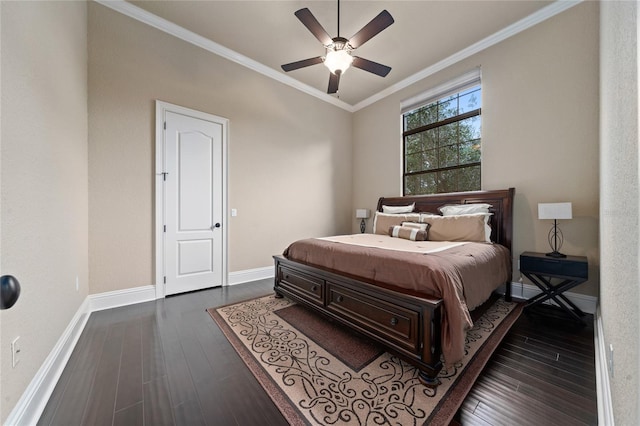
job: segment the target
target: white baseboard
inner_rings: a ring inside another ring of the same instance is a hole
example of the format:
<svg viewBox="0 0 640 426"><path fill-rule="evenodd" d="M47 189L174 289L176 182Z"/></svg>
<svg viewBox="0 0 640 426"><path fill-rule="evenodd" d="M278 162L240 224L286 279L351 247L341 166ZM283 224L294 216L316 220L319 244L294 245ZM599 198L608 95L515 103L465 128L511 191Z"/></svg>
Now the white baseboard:
<svg viewBox="0 0 640 426"><path fill-rule="evenodd" d="M91 312L99 311L144 302L156 300L156 290L154 285L148 285L139 287L102 293L92 295L88 296L90 303Z"/></svg>
<svg viewBox="0 0 640 426"><path fill-rule="evenodd" d="M89 298L86 298L46 359L7 418L5 426L35 425L39 419L71 355L91 313L90 308Z"/></svg>
<svg viewBox="0 0 640 426"><path fill-rule="evenodd" d="M596 313L598 299L597 297L576 293L566 292L562 294L566 297L585 313L594 314ZM512 296L516 298L527 299L541 293L540 289L534 285L517 282L512 282ZM546 304L556 304L551 301L547 301Z"/></svg>
<svg viewBox="0 0 640 426"><path fill-rule="evenodd" d="M598 308L595 315L594 322L594 342L595 354L596 376L596 384L598 411L598 425L603 426L614 426L613 410L611 396L610 379L608 367L607 353L604 335L603 324L600 309Z"/></svg>
<svg viewBox="0 0 640 426"><path fill-rule="evenodd" d="M275 275L274 266L267 266L269 267L258 268L240 271L232 272L228 273L228 285L233 285L255 281L264 279L273 278Z"/></svg>

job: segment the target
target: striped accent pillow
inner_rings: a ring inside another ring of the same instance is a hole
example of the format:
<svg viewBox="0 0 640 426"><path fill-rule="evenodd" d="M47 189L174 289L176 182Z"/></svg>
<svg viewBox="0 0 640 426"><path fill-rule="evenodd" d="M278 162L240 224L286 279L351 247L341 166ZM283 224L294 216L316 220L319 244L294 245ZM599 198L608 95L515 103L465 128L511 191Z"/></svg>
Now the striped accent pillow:
<svg viewBox="0 0 640 426"><path fill-rule="evenodd" d="M389 235L392 237L401 238L414 241L426 241L428 237L428 231L420 229L416 227L394 226L389 228Z"/></svg>
<svg viewBox="0 0 640 426"><path fill-rule="evenodd" d="M426 223L410 222L402 222L401 226L404 227L416 228L423 231L428 231L430 224Z"/></svg>

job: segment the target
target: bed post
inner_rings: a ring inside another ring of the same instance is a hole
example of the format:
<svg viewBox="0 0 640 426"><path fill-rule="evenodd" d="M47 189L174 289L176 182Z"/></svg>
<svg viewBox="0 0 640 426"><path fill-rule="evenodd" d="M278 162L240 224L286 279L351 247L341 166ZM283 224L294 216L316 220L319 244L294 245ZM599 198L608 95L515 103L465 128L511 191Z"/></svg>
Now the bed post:
<svg viewBox="0 0 640 426"><path fill-rule="evenodd" d="M418 368L418 378L425 386L434 388L438 386L440 382L438 378L438 374L442 367L441 356L442 352L441 341L441 331L442 301L440 300L431 305L422 307L422 338L421 343L422 347L421 360L421 364Z"/></svg>

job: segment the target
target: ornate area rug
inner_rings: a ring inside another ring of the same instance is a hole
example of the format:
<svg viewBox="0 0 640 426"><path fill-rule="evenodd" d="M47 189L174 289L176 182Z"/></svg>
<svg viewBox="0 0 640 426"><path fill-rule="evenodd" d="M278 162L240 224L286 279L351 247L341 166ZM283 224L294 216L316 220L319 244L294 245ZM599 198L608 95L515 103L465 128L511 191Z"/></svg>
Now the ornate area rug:
<svg viewBox="0 0 640 426"><path fill-rule="evenodd" d="M448 425L480 372L497 346L522 311L522 305L499 299L483 309L482 315L474 321L474 327L468 331L466 341L466 354L462 361L448 370L442 370L439 376L441 384L435 389L425 387L419 382L416 368L385 351L381 346L312 311L285 298L277 299L272 295L232 305L207 310L290 424L335 425Z"/></svg>

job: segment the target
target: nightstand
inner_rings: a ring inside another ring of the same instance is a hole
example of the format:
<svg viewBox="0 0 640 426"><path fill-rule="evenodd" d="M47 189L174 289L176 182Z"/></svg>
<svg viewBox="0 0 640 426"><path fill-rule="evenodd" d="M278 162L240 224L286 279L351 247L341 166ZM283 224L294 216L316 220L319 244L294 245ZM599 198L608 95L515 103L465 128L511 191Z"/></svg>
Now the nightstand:
<svg viewBox="0 0 640 426"><path fill-rule="evenodd" d="M565 297L562 293L588 280L588 262L586 257L580 256L568 256L564 258L555 258L549 257L542 253L525 252L520 255L520 271L543 291L541 293L527 300L526 308L530 308L545 302L551 300L577 320L583 322L582 318L585 314L578 307ZM552 279L556 279L556 283L552 283Z"/></svg>

